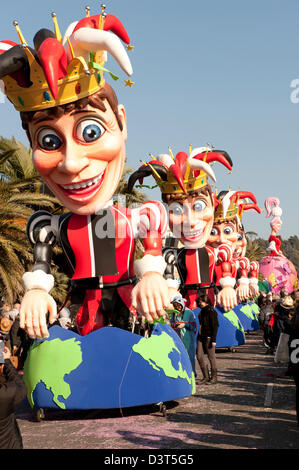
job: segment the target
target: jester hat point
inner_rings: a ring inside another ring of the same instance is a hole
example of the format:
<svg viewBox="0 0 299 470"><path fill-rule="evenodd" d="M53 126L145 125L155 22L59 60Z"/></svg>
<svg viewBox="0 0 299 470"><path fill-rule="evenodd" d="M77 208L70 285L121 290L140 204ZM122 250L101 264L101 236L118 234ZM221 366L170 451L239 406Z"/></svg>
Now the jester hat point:
<svg viewBox="0 0 299 470"><path fill-rule="evenodd" d="M262 210L258 207L256 199L252 192L246 191L230 191L221 191L217 196L217 201L215 211L214 221L219 222L232 219L237 218L240 226L244 210L245 211L254 210L260 214ZM252 201L248 203L248 199Z"/></svg>
<svg viewBox="0 0 299 470"><path fill-rule="evenodd" d="M107 56L107 52L111 54L125 73L130 76L133 72L129 57L121 41L127 44L131 43L129 37L123 25L119 19L105 12L105 7L103 4L101 14L90 16L89 7L86 8L86 17L69 25L63 38L60 32L57 20L56 14L52 13L54 32L48 29L40 29L36 34L33 41L33 48L29 47L20 29L18 22L14 22L19 38L20 44L7 40L0 41L0 78L4 82L5 93L17 111L37 111L73 102L96 93L105 85L104 72L108 72L113 79L119 79L104 67Z"/></svg>
<svg viewBox="0 0 299 470"><path fill-rule="evenodd" d="M216 177L212 168L212 164L217 161L222 164L230 171L232 170L232 161L227 152L220 150L214 150L211 146L201 147L193 149L189 148L189 155L185 152L178 152L175 157L169 147L169 154L159 154L156 158L151 155L152 159L150 162L144 162L140 168L130 176L128 183L128 191L131 192L137 179L141 185L145 176L153 176L163 195L164 194L177 194L186 195L191 192L197 191L208 184L208 178L211 178L215 183Z"/></svg>

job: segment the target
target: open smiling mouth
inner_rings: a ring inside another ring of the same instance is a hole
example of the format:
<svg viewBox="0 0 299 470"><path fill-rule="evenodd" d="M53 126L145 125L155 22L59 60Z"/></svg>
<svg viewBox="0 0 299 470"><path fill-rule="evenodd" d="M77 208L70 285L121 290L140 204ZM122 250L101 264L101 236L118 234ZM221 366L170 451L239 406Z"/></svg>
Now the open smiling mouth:
<svg viewBox="0 0 299 470"><path fill-rule="evenodd" d="M93 178L74 183L72 183L65 185L59 185L60 188L65 195L70 198L75 200L82 201L92 198L95 194L101 187L104 179L105 171L102 172L102 173Z"/></svg>
<svg viewBox="0 0 299 470"><path fill-rule="evenodd" d="M185 240L187 240L191 241L196 240L201 237L204 231L204 229L200 229L200 230L193 231L187 232L189 231L184 231L183 235Z"/></svg>

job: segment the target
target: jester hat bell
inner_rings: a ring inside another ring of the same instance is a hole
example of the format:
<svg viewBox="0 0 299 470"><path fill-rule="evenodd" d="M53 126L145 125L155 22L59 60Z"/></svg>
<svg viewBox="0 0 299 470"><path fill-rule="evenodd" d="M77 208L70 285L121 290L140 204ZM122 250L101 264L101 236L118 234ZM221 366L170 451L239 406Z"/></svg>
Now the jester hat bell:
<svg viewBox="0 0 299 470"><path fill-rule="evenodd" d="M0 78L4 83L5 93L17 111L37 111L73 102L98 92L105 85L104 72L108 72L113 79L119 78L104 67L107 57L107 52L111 54L125 73L130 77L133 73L131 63L121 39L126 45L130 45L130 39L123 25L119 19L105 12L105 8L103 4L101 14L90 16L89 7L86 8L86 17L69 25L63 38L60 32L57 20L56 14L52 13L54 32L48 29L42 29L37 32L33 40L34 48L29 47L21 31L18 23L14 22L19 38L19 44L9 40L0 41ZM132 45L126 47L132 50Z"/></svg>
<svg viewBox="0 0 299 470"><path fill-rule="evenodd" d="M207 147L189 148L189 155L185 152L178 152L175 157L169 147L169 154L159 154L156 158L150 155L153 159L148 162L144 162L140 168L130 176L128 183L128 191L132 190L137 180L142 184L144 177L152 175L160 188L162 194L176 194L187 195L188 193L196 191L208 184L208 178L210 178L215 182L216 178L211 164L216 161L224 165L230 172L232 169L232 161L227 152L220 150L215 150L208 145Z"/></svg>

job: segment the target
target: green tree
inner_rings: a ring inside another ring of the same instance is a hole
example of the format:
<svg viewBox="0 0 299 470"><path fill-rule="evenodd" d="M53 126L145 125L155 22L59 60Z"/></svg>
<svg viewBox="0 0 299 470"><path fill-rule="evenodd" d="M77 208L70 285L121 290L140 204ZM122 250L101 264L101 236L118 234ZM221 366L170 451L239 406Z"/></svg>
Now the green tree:
<svg viewBox="0 0 299 470"><path fill-rule="evenodd" d="M21 142L17 141L14 137L11 139L0 137L0 175L10 181L18 181L29 182L29 184L33 181L39 181L39 177L32 163L32 153L31 149L27 149Z"/></svg>
<svg viewBox="0 0 299 470"><path fill-rule="evenodd" d="M41 182L32 164L31 151L26 149L24 145L14 139L6 139L2 137L0 141L0 292L4 301L11 304L17 300L23 293L21 278L32 262L33 256L32 249L26 235L26 229L27 221L34 211L38 209L54 210L57 205L57 199L40 193Z"/></svg>
<svg viewBox="0 0 299 470"><path fill-rule="evenodd" d="M246 248L246 257L251 261L258 261L264 257L267 254L265 249L264 249L256 238L257 234L254 232L246 232L247 247Z"/></svg>

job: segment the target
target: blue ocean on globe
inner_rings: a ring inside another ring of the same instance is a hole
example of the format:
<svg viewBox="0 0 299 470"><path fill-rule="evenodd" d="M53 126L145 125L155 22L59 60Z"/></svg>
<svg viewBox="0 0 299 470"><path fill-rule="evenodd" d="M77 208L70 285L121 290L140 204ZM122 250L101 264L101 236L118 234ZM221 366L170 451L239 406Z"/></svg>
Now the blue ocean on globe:
<svg viewBox="0 0 299 470"><path fill-rule="evenodd" d="M239 303L234 309L234 311L238 317L240 321L243 326L245 332L250 331L257 331L259 328L259 323L258 318L255 312L253 311L252 306L253 302L245 302L243 303Z"/></svg>
<svg viewBox="0 0 299 470"><path fill-rule="evenodd" d="M216 339L216 348L229 348L239 346L245 344L245 336L243 327L239 319L233 310L227 311L226 313L222 307L218 306L214 307L216 311L219 325L217 334ZM201 308L196 308L194 312L197 318Z"/></svg>
<svg viewBox="0 0 299 470"><path fill-rule="evenodd" d="M169 325L157 322L151 335L148 339L131 332L112 327L104 327L84 337L55 325L49 329L50 336L45 340L35 342L30 351L24 366L24 378L28 392L27 397L31 407L67 409L107 409L137 406L179 399L189 396L195 392L195 379L189 357L181 340Z"/></svg>

